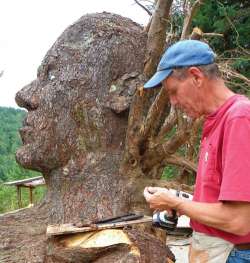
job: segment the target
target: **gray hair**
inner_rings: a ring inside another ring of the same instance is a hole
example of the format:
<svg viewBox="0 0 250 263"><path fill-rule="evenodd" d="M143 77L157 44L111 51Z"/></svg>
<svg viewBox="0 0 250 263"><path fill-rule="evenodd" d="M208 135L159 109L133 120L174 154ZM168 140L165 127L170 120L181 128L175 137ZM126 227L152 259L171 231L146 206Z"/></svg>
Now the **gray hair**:
<svg viewBox="0 0 250 263"><path fill-rule="evenodd" d="M212 64L196 66L196 67L200 69L208 79L213 79L220 78L221 76L221 74L217 64L213 63ZM192 66L188 66L188 67L177 68L173 70L172 74L170 75L180 80L182 80L186 78L187 76L187 69L191 67Z"/></svg>

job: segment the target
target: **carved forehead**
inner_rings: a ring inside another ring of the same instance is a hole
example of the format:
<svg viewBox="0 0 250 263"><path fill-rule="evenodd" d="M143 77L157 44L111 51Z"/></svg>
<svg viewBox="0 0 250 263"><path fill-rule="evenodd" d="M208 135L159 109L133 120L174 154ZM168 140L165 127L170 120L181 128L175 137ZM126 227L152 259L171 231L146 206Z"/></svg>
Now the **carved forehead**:
<svg viewBox="0 0 250 263"><path fill-rule="evenodd" d="M125 73L142 69L144 57L144 52L141 51L145 48L146 39L146 35L142 32L142 28L129 19L116 15L105 13L84 16L71 26L65 30L48 52L38 70L38 78L42 81L58 81L65 86L78 86L84 87L85 91L88 89L93 89L102 93L108 90L112 81L118 78Z"/></svg>
<svg viewBox="0 0 250 263"><path fill-rule="evenodd" d="M97 97L100 100L105 100L105 96L122 76L130 73L143 71L143 64L145 55L146 35L141 26L126 18L113 14L103 13L84 16L75 23L65 30L48 52L43 60L41 65L38 70L38 78L32 85L28 85L19 92L17 98L19 105L29 108L35 108L39 105L48 108L55 104L61 104L59 106L79 98L85 100L93 102Z"/></svg>

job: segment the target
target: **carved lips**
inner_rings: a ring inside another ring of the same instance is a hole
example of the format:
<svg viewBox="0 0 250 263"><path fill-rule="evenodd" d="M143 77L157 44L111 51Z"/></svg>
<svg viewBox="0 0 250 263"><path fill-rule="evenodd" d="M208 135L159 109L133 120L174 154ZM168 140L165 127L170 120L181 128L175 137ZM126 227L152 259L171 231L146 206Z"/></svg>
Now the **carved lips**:
<svg viewBox="0 0 250 263"><path fill-rule="evenodd" d="M32 134L33 128L30 126L26 126L20 129L19 130L20 136L23 144L28 144L32 142L33 141L33 137Z"/></svg>

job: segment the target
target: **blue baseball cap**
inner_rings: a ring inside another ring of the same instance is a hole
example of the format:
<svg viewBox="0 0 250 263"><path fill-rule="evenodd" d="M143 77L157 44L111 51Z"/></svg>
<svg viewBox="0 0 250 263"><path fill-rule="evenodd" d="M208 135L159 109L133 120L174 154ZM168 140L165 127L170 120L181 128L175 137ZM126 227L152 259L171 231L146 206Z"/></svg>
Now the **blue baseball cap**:
<svg viewBox="0 0 250 263"><path fill-rule="evenodd" d="M159 63L157 69L157 71L151 78L144 86L144 88L153 88L157 86L166 78L172 73L173 69L178 68L190 66L206 65L209 64L214 63L216 55L212 50L206 43L196 40L183 40L179 41L171 46L166 50Z"/></svg>

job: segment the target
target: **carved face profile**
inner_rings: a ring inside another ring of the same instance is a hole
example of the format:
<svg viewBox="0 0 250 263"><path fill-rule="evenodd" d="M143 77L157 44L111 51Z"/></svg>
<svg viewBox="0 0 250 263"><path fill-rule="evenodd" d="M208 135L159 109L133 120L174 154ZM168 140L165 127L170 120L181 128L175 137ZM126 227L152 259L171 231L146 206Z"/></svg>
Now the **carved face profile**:
<svg viewBox="0 0 250 263"><path fill-rule="evenodd" d="M121 96L121 87L116 86L117 80L127 73L140 71L143 65L145 41L145 36L142 32L141 27L130 20L119 16L105 13L84 16L74 24L65 30L48 52L38 70L37 79L25 87L16 94L16 101L19 106L27 109L28 113L20 133L24 145L17 151L16 160L24 167L40 171L47 172L67 164L70 159L81 158L87 153L92 152L118 149L124 142L127 120L123 115L114 113L107 103L111 93ZM124 94L129 92L125 90Z"/></svg>

